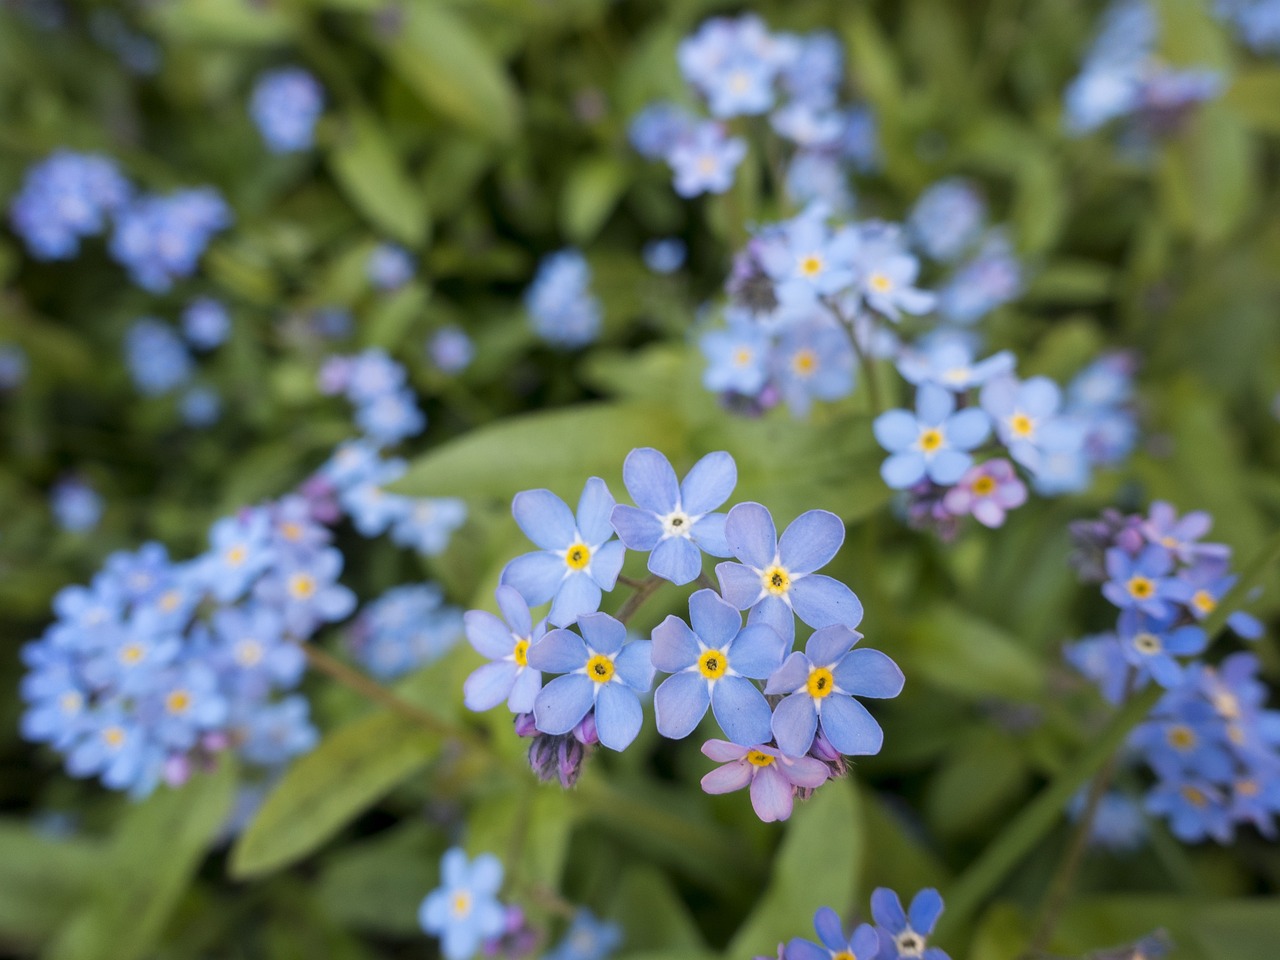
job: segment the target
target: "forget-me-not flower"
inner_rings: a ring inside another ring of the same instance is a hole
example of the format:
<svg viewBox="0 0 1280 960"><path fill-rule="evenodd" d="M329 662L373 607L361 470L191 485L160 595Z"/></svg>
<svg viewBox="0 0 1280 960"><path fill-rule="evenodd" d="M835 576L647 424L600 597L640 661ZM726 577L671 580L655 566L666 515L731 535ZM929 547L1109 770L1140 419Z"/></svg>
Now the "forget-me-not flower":
<svg viewBox="0 0 1280 960"><path fill-rule="evenodd" d="M927 946L928 940L943 909L943 900L936 889L928 888L919 891L912 900L908 910L904 911L899 896L893 891L882 887L873 891L871 898L871 911L881 943L880 960L949 960L948 955L939 948Z"/></svg>
<svg viewBox="0 0 1280 960"><path fill-rule="evenodd" d="M878 442L891 454L882 465L881 474L887 484L893 489L907 489L927 476L932 482L945 486L958 482L973 462L969 452L983 442L989 433L990 421L982 410L972 407L955 412L955 396L949 391L932 383L925 383L918 389L916 414L901 409L884 412L873 422L873 431Z"/></svg>
<svg viewBox="0 0 1280 960"><path fill-rule="evenodd" d="M484 941L500 934L505 926L505 911L496 898L501 887L503 872L501 863L494 855L483 853L470 862L462 849L455 847L445 853L441 862L441 886L427 895L419 908L419 922L423 930L440 938L442 955L448 960L470 960L479 950Z"/></svg>
<svg viewBox="0 0 1280 960"><path fill-rule="evenodd" d="M786 947L786 960L831 960L836 957L842 960L875 960L880 949L880 940L874 927L868 923L858 924L847 936L844 932L839 917L831 907L821 907L814 916L814 924L821 946L802 938L791 938Z"/></svg>
<svg viewBox="0 0 1280 960"><path fill-rule="evenodd" d="M788 820L793 808L794 796L797 789L813 789L823 784L829 777L829 769L822 761L810 756L791 758L785 756L777 748L765 745L746 746L712 738L700 748L705 756L722 765L702 777L701 788L708 794L724 794L748 787L753 808L763 823Z"/></svg>
<svg viewBox="0 0 1280 960"><path fill-rule="evenodd" d="M469 709L479 711L488 710L505 700L513 713L533 712L535 699L542 686L541 672L528 664L529 651L546 633L546 620L534 624L527 603L517 590L506 585L497 587L496 596L502 619L486 611L470 610L464 616L466 636L472 647L492 661L474 670L464 683L464 702Z"/></svg>

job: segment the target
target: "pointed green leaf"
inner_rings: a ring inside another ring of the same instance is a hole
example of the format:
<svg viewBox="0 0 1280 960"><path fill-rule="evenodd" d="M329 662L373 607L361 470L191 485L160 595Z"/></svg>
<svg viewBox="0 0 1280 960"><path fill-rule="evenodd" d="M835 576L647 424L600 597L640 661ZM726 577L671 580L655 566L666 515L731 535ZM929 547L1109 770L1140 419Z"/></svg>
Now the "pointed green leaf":
<svg viewBox="0 0 1280 960"><path fill-rule="evenodd" d="M364 112L351 112L345 116L328 154L329 166L339 186L351 202L374 227L411 246L421 246L426 241L430 227L427 206L422 193L404 171L399 158L374 117Z"/></svg>

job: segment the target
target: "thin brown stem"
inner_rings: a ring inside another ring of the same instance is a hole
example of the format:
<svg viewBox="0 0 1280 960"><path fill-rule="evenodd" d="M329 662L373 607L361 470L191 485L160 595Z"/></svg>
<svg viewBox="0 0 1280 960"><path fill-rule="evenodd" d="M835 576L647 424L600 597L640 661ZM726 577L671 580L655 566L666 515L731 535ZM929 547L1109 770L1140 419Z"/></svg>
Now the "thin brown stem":
<svg viewBox="0 0 1280 960"><path fill-rule="evenodd" d="M705 572L700 572L696 582L701 588L716 590L717 586Z"/></svg>
<svg viewBox="0 0 1280 960"><path fill-rule="evenodd" d="M619 575L616 582L631 589L638 589L644 585L644 580L631 577L624 575Z"/></svg>
<svg viewBox="0 0 1280 960"><path fill-rule="evenodd" d="M656 575L651 575L639 584L634 592L624 603L616 615L616 619L625 625L639 608L665 581Z"/></svg>

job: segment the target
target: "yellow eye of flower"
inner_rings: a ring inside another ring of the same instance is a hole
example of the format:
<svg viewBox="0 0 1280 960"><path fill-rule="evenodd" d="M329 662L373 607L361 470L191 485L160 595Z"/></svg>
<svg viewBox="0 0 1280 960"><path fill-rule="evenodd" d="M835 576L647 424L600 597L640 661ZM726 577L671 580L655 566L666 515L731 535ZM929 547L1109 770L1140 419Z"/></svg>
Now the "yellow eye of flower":
<svg viewBox="0 0 1280 960"><path fill-rule="evenodd" d="M808 693L813 699L822 699L830 695L834 689L834 678L832 672L826 667L811 669L806 685Z"/></svg>
<svg viewBox="0 0 1280 960"><path fill-rule="evenodd" d="M612 659L602 654L598 654L590 658L587 664L587 676L596 683L608 683L614 675L615 669Z"/></svg>
<svg viewBox="0 0 1280 960"><path fill-rule="evenodd" d="M1205 590L1199 590L1191 597L1191 604L1202 613L1206 615L1213 612L1216 608L1217 602L1215 598Z"/></svg>
<svg viewBox="0 0 1280 960"><path fill-rule="evenodd" d="M1208 805L1208 799L1202 791L1190 785L1185 785L1180 788L1180 792L1184 799L1193 806L1197 808L1202 808Z"/></svg>
<svg viewBox="0 0 1280 960"><path fill-rule="evenodd" d="M160 604L161 608L166 612L171 612L178 608L181 598L180 594L176 591L169 591L161 597Z"/></svg>
<svg viewBox="0 0 1280 960"><path fill-rule="evenodd" d="M746 366L753 358L753 352L745 348L740 348L733 353L733 361L736 366Z"/></svg>
<svg viewBox="0 0 1280 960"><path fill-rule="evenodd" d="M811 375L816 371L818 364L817 357L814 351L809 349L801 349L796 352L792 359L792 366L795 373L801 376L807 376Z"/></svg>
<svg viewBox="0 0 1280 960"><path fill-rule="evenodd" d="M316 584L314 578L306 574L299 573L293 575L289 581L289 590L294 598L302 600L309 599L316 592Z"/></svg>
<svg viewBox="0 0 1280 960"><path fill-rule="evenodd" d="M1194 731L1183 725L1176 725L1169 729L1166 736L1169 745L1179 750L1190 750L1196 745L1197 739Z"/></svg>
<svg viewBox="0 0 1280 960"><path fill-rule="evenodd" d="M971 489L973 493L978 496L989 496L995 491L996 485L994 480L989 476L983 475L973 482Z"/></svg>
<svg viewBox="0 0 1280 960"><path fill-rule="evenodd" d="M239 641L235 649L235 659L241 666L252 667L259 663L263 657L263 646L256 639L246 638Z"/></svg>
<svg viewBox="0 0 1280 960"><path fill-rule="evenodd" d="M232 567L237 567L243 564L247 557L247 550L241 545L237 545L226 551L225 558L228 565Z"/></svg>
<svg viewBox="0 0 1280 960"><path fill-rule="evenodd" d="M302 528L299 524L292 522L286 522L281 526L280 531L284 538L291 541L296 541L300 539L303 532Z"/></svg>
<svg viewBox="0 0 1280 960"><path fill-rule="evenodd" d="M781 596L787 593L791 584L791 579L787 570L781 566L775 565L764 570L762 574L762 582L765 590L772 595Z"/></svg>
<svg viewBox="0 0 1280 960"><path fill-rule="evenodd" d="M121 662L127 665L134 665L140 662L145 656L145 648L141 645L136 643L132 643L127 645L120 651L119 658Z"/></svg>
<svg viewBox="0 0 1280 960"><path fill-rule="evenodd" d="M758 750L752 750L747 753L746 758L751 765L758 767L767 767L774 763L776 758L768 754Z"/></svg>
<svg viewBox="0 0 1280 960"><path fill-rule="evenodd" d="M78 712L83 704L83 696L77 692L73 691L68 691L61 696L59 700L59 705L64 712L69 714Z"/></svg>
<svg viewBox="0 0 1280 960"><path fill-rule="evenodd" d="M454 894L451 904L452 913L457 918L463 918L470 912L472 904L472 899L469 893L465 891L461 891Z"/></svg>
<svg viewBox="0 0 1280 960"><path fill-rule="evenodd" d="M878 272L872 274L868 281L869 286L876 292L881 294L889 292L893 287L893 282L887 275Z"/></svg>
<svg viewBox="0 0 1280 960"><path fill-rule="evenodd" d="M1146 599L1152 596L1154 592L1154 583L1148 578L1142 575L1134 575L1127 581L1126 588L1131 595L1137 599Z"/></svg>
<svg viewBox="0 0 1280 960"><path fill-rule="evenodd" d="M513 650L513 658L515 663L520 667L525 667L527 664L527 656L530 643L529 639L518 639Z"/></svg>
<svg viewBox="0 0 1280 960"><path fill-rule="evenodd" d="M815 276L823 270L824 264L822 258L813 254L802 258L799 265L799 269L802 275L809 277Z"/></svg>
<svg viewBox="0 0 1280 960"><path fill-rule="evenodd" d="M934 453L943 446L944 440L942 432L935 428L927 428L921 431L918 443L922 451L926 453Z"/></svg>
<svg viewBox="0 0 1280 960"><path fill-rule="evenodd" d="M1235 783L1236 792L1242 796L1250 797L1257 796L1260 791L1260 787L1257 781L1253 780L1242 780Z"/></svg>
<svg viewBox="0 0 1280 960"><path fill-rule="evenodd" d="M186 712L190 707L192 703L192 699L189 693L184 690L176 690L169 693L166 699L166 707L169 712L175 714L181 714Z"/></svg>
<svg viewBox="0 0 1280 960"><path fill-rule="evenodd" d="M565 560L570 569L577 571L585 569L589 565L591 557L591 550L584 544L579 543L571 546L567 551L565 555Z"/></svg>
<svg viewBox="0 0 1280 960"><path fill-rule="evenodd" d="M122 728L113 726L103 730L102 737L110 748L117 749L124 744L126 737L124 730Z"/></svg>
<svg viewBox="0 0 1280 960"><path fill-rule="evenodd" d="M703 677L713 680L717 679L725 674L728 668L728 659L722 652L715 650L708 650L701 655L698 662L698 667Z"/></svg>
<svg viewBox="0 0 1280 960"><path fill-rule="evenodd" d="M1017 438L1029 439L1034 435L1036 427L1035 421L1030 417L1023 413L1016 413L1008 418L1008 424L1011 431Z"/></svg>

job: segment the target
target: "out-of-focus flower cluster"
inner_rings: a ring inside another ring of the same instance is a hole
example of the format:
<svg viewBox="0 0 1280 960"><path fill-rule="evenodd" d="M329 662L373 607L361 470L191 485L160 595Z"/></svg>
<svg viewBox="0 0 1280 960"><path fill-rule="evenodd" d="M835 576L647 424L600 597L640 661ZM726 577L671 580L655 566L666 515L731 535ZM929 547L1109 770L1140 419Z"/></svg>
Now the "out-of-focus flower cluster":
<svg viewBox="0 0 1280 960"><path fill-rule="evenodd" d="M566 249L547 256L540 262L534 280L525 293L525 306L538 337L557 347L572 348L583 346L597 339L602 321L602 312L599 300L590 292L591 272L584 256L578 250Z"/></svg>

